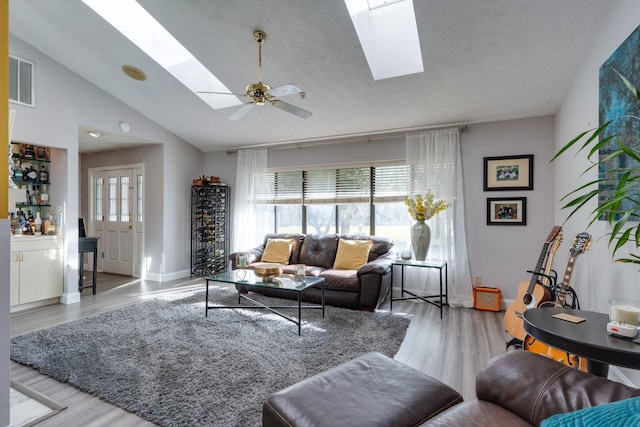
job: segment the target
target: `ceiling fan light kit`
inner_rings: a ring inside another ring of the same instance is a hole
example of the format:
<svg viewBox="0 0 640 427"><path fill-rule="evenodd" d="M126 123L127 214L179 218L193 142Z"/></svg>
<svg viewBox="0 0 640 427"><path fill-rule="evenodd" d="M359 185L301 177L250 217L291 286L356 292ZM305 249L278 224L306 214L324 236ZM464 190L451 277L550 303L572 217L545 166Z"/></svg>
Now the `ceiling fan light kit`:
<svg viewBox="0 0 640 427"><path fill-rule="evenodd" d="M230 116L230 120L236 120L241 118L256 106L261 106L268 104L284 111L305 119L311 116L312 113L303 109L278 99L280 97L297 94L304 100L306 93L293 84L286 84L274 88L262 82L262 45L267 39L266 33L257 29L253 34L258 46L258 82L247 85L244 94L239 94L202 91L197 93L206 93L220 95L231 95L247 97L253 99L241 107L232 115Z"/></svg>

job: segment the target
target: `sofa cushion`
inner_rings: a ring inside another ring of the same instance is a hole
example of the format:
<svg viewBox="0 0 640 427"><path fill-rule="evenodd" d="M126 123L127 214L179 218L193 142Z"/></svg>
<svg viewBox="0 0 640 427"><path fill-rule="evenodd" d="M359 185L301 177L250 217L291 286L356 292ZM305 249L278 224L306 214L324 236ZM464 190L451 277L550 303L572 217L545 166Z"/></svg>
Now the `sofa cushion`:
<svg viewBox="0 0 640 427"><path fill-rule="evenodd" d="M391 251L394 244L391 240L385 237L380 236L360 235L342 235L341 238L349 240L368 240L372 241L372 245L369 252L369 256L368 260L369 262L378 258L386 254Z"/></svg>
<svg viewBox="0 0 640 427"><path fill-rule="evenodd" d="M332 269L338 245L338 240L339 238L337 234L313 234L311 235L306 235L302 244L298 263L305 264L309 266L317 266L326 269Z"/></svg>
<svg viewBox="0 0 640 427"><path fill-rule="evenodd" d="M287 239L269 238L267 242L265 249L261 258L261 262L270 262L282 264L289 264L289 261L294 242L294 239Z"/></svg>
<svg viewBox="0 0 640 427"><path fill-rule="evenodd" d="M325 289L341 290L345 291L360 292L360 282L357 276L357 270L343 270L327 269L319 272L319 276L325 278Z"/></svg>
<svg viewBox="0 0 640 427"><path fill-rule="evenodd" d="M523 427L532 426L528 422L502 407L491 403L478 400L471 400L454 406L421 424L421 427L442 427L461 426L470 427L474 426L481 427L491 426L512 427Z"/></svg>
<svg viewBox="0 0 640 427"><path fill-rule="evenodd" d="M266 246L269 239L291 239L293 242L293 246L290 257L289 264L296 264L300 262L298 260L301 247L303 242L305 238L305 234L289 233L270 233L265 235L265 237L262 246L256 249L260 249L260 257Z"/></svg>
<svg viewBox="0 0 640 427"><path fill-rule="evenodd" d="M367 263L371 246L373 242L369 240L348 240L340 238L336 255L333 266L333 269L342 270L357 270L365 264Z"/></svg>

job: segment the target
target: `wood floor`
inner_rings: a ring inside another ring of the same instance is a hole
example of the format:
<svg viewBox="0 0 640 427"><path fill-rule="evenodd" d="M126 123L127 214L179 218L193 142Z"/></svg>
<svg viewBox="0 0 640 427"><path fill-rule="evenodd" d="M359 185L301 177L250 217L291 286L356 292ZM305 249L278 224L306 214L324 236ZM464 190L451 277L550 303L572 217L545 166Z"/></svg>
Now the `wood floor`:
<svg viewBox="0 0 640 427"><path fill-rule="evenodd" d="M507 336L503 330L503 313L457 308L445 308L442 321L438 308L430 304L407 301L395 301L392 312L405 313L413 318L402 345L395 358L400 361L444 382L460 392L466 401L475 399L475 377L478 371L487 364L489 359L504 352ZM107 311L144 300L166 292L173 292L190 287L204 288L204 279L186 279L161 283L108 274L98 274L98 295L92 295L90 290L84 290L80 303L68 305L58 304L11 313L11 336L17 335ZM39 427L63 426L67 427L82 426L150 426L154 425L118 408L40 374L34 370L11 361L11 378L30 387L67 406L62 412L40 423ZM388 301L380 309L389 310Z"/></svg>

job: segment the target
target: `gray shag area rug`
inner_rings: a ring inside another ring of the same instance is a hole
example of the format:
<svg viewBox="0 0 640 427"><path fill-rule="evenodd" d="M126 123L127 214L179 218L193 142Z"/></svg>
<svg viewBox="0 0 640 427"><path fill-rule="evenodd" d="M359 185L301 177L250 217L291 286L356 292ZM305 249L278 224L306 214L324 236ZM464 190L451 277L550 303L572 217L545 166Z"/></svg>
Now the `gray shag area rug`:
<svg viewBox="0 0 640 427"><path fill-rule="evenodd" d="M261 426L262 403L274 392L367 352L374 351L393 357L399 348L411 320L400 315L355 311L327 306L324 319L320 310L303 310L302 336L298 336L296 325L264 310L222 309L210 310L208 319L204 314L204 291L177 293L47 329L32 332L11 338L11 360L35 368L43 374L76 387L152 422L164 426ZM211 303L236 305L236 291L216 289L209 293ZM294 303L253 295L262 302Z"/></svg>

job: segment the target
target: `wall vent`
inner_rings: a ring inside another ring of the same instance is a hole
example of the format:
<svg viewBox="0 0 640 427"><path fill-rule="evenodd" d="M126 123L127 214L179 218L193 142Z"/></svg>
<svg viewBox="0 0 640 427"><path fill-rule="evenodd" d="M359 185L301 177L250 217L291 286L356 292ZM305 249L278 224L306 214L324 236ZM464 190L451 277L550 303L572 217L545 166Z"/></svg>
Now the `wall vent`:
<svg viewBox="0 0 640 427"><path fill-rule="evenodd" d="M10 82L9 89L9 100L12 102L29 106L35 106L34 97L34 63L14 56L9 56L10 61L9 78Z"/></svg>

